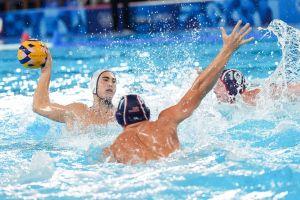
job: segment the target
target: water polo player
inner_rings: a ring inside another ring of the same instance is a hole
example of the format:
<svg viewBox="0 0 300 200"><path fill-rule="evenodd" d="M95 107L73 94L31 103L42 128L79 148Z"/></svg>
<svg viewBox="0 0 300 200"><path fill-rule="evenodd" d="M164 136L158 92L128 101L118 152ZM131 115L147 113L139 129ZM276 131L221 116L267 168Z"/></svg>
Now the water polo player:
<svg viewBox="0 0 300 200"><path fill-rule="evenodd" d="M239 70L233 69L227 69L223 71L214 88L214 92L216 95L219 101L223 102L227 102L234 103L238 94L243 94L246 90L246 81L244 75Z"/></svg>
<svg viewBox="0 0 300 200"><path fill-rule="evenodd" d="M114 118L115 109L112 103L112 98L114 97L116 90L116 78L114 73L108 70L100 70L95 72L92 77L91 84L90 84L93 94L93 105L90 107L82 103L73 103L66 105L61 105L56 103L50 102L49 95L49 87L51 74L52 62L52 58L50 52L48 52L48 58L45 67L41 68L41 73L36 90L35 91L33 99L33 111L43 116L55 121L59 122L66 123L67 127L74 127L75 124L81 127L86 127L89 125L103 125L116 120Z"/></svg>
<svg viewBox="0 0 300 200"><path fill-rule="evenodd" d="M180 143L177 134L177 128L180 123L192 115L193 111L198 107L201 101L212 88L217 81L222 72L224 67L229 60L232 54L242 45L252 40L254 38L244 39L251 30L248 23L240 29L241 21L239 21L232 31L231 35L227 35L223 27L221 28L223 41L223 47L215 58L205 70L197 76L191 88L189 89L178 103L160 112L158 119L154 121L150 121L150 111L140 97L136 95L128 95L123 97L120 101L117 109L116 116L118 123L124 128L122 133L116 139L110 147L104 149L104 155L109 160L128 164L143 163L149 160L156 160L160 158L169 156L172 153L180 148Z"/></svg>
<svg viewBox="0 0 300 200"><path fill-rule="evenodd" d="M218 101L226 103L235 103L237 96L240 95L242 100L246 103L250 105L255 105L259 95L263 90L259 88L248 89L247 87L246 80L242 72L236 69L225 69L222 73L215 86L213 90L217 97ZM300 83L295 83L293 84L289 84L286 89L288 95L293 95L300 96ZM270 97L275 98L281 94L282 88L276 87L276 85L271 85L272 92Z"/></svg>

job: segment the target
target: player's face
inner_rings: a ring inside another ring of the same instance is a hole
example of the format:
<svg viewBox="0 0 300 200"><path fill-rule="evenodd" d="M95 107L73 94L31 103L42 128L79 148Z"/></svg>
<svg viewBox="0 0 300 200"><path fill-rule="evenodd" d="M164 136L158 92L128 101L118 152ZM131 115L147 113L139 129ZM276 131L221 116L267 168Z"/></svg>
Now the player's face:
<svg viewBox="0 0 300 200"><path fill-rule="evenodd" d="M226 89L225 85L224 85L220 79L219 79L216 84L213 90L218 100L218 101L223 102L229 103L230 101L230 97L227 90Z"/></svg>
<svg viewBox="0 0 300 200"><path fill-rule="evenodd" d="M103 72L100 77L98 83L97 92L99 96L103 98L112 99L115 94L116 90L116 80L115 75L111 72Z"/></svg>

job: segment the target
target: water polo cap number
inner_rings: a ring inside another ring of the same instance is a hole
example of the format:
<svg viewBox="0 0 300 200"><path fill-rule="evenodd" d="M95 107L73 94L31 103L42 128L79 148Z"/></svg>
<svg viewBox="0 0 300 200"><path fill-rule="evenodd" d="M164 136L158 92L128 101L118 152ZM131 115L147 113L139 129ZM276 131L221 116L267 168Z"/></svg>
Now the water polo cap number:
<svg viewBox="0 0 300 200"><path fill-rule="evenodd" d="M235 80L237 84L242 84L242 76L240 72L238 71L234 71L232 70L228 72L230 80Z"/></svg>

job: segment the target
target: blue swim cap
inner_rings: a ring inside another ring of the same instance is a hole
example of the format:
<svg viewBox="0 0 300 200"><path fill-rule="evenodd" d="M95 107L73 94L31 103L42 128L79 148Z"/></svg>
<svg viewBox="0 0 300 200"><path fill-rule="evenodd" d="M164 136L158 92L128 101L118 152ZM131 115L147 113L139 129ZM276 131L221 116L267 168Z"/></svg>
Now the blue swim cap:
<svg viewBox="0 0 300 200"><path fill-rule="evenodd" d="M141 98L140 96L132 94L128 95L126 95L121 98L115 115L116 117L117 122L122 126L126 126L131 124L150 119L150 109L146 106L144 102Z"/></svg>
<svg viewBox="0 0 300 200"><path fill-rule="evenodd" d="M221 76L220 79L223 83L224 84L229 95L234 96L235 96L238 94L242 94L246 89L246 81L244 75L239 70L235 69L227 69L223 71Z"/></svg>

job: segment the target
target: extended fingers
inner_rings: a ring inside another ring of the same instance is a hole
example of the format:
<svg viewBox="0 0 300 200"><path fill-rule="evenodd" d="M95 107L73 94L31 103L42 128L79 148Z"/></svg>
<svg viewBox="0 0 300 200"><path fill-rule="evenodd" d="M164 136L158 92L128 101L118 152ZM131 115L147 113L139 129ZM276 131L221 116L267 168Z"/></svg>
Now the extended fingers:
<svg viewBox="0 0 300 200"><path fill-rule="evenodd" d="M50 52L48 48L47 49L47 55L46 66L53 64L52 63L52 57Z"/></svg>
<svg viewBox="0 0 300 200"><path fill-rule="evenodd" d="M227 36L227 35L224 28L221 28L224 45L227 46L237 49L240 45L247 43L254 39L253 37L252 37L248 39L244 39L250 32L252 29L249 23L245 24L244 26L240 28L242 22L243 21L239 20L233 29L230 35Z"/></svg>
<svg viewBox="0 0 300 200"><path fill-rule="evenodd" d="M252 27L250 27L239 37L243 38L247 35L249 34L252 29Z"/></svg>
<svg viewBox="0 0 300 200"><path fill-rule="evenodd" d="M237 31L239 28L242 22L243 21L239 20L238 23L237 23L232 31L232 33L238 32Z"/></svg>
<svg viewBox="0 0 300 200"><path fill-rule="evenodd" d="M249 42L253 40L255 38L253 37L246 39L241 42L241 45Z"/></svg>
<svg viewBox="0 0 300 200"><path fill-rule="evenodd" d="M241 30L237 33L242 34L247 30L250 25L251 24L247 23L240 29Z"/></svg>
<svg viewBox="0 0 300 200"><path fill-rule="evenodd" d="M222 36L223 38L227 36L227 34L224 28L224 27L219 28L221 29Z"/></svg>

